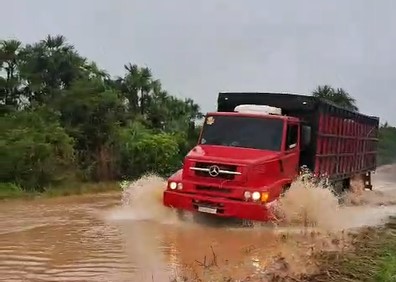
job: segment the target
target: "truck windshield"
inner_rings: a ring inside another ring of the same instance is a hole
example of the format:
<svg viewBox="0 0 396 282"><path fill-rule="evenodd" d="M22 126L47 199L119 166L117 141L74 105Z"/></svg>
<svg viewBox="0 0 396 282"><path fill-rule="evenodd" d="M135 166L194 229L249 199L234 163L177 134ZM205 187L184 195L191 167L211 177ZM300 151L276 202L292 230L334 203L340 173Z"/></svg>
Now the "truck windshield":
<svg viewBox="0 0 396 282"><path fill-rule="evenodd" d="M203 145L215 145L241 147L265 150L280 151L281 149L283 126L283 121L277 119L249 117L235 116L207 116L202 131L202 135L199 143Z"/></svg>

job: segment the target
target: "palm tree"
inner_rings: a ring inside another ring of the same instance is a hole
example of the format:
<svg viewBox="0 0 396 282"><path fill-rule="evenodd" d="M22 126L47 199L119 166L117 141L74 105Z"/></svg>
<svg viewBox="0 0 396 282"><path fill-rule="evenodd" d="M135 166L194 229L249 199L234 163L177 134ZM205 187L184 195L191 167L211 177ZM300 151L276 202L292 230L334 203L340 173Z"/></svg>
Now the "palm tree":
<svg viewBox="0 0 396 282"><path fill-rule="evenodd" d="M0 98L5 105L14 107L18 105L19 99L19 93L18 89L19 83L19 76L17 67L19 62L19 54L21 50L22 44L20 41L14 40L6 40L0 42L0 70L4 69L6 74L6 78L0 77L0 85L1 89L0 91L2 95Z"/></svg>
<svg viewBox="0 0 396 282"><path fill-rule="evenodd" d="M81 70L85 72L88 77L88 79L92 79L93 78L98 79L104 81L108 81L110 80L110 76L108 72L104 70L99 68L95 62L88 62L90 63L86 63L80 67Z"/></svg>
<svg viewBox="0 0 396 282"><path fill-rule="evenodd" d="M140 102L141 114L144 115L149 102L150 92L152 88L152 74L150 69L146 67L140 70L140 81L141 93Z"/></svg>
<svg viewBox="0 0 396 282"><path fill-rule="evenodd" d="M148 103L150 92L151 92L153 83L152 78L152 74L150 69L146 67L144 68L140 68L136 65L128 64L123 67L128 71L124 78L124 82L128 91L130 103L135 105L136 107L140 107L140 112L143 116L146 112L146 107Z"/></svg>
<svg viewBox="0 0 396 282"><path fill-rule="evenodd" d="M332 87L328 85L323 85L325 86L318 86L312 93L314 97L317 97L331 102L341 107L348 109L348 110L357 111L359 110L356 104L356 100L347 92L343 89L341 88L337 88L336 90Z"/></svg>
<svg viewBox="0 0 396 282"><path fill-rule="evenodd" d="M20 69L24 80L27 86L25 91L32 101L40 104L46 102L50 103L54 98L56 99L60 90L70 88L72 82L78 79L87 77L87 60L76 52L73 46L67 43L63 36L49 36L45 39L32 45L27 45L22 52Z"/></svg>
<svg viewBox="0 0 396 282"><path fill-rule="evenodd" d="M313 92L313 96L325 99L332 99L334 94L334 90L331 86L327 85L322 85L324 86L318 86Z"/></svg>
<svg viewBox="0 0 396 282"><path fill-rule="evenodd" d="M22 45L23 44L19 41L15 40L10 40L6 41L2 41L0 44L0 62L4 63L4 68L6 71L7 76L7 80L13 79L15 75L16 71L18 56L18 54Z"/></svg>

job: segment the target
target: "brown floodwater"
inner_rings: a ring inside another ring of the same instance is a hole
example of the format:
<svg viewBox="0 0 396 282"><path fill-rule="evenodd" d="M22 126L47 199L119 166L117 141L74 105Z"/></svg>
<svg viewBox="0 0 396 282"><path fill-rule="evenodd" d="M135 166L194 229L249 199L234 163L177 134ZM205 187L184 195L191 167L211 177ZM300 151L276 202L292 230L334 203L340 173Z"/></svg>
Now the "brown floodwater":
<svg viewBox="0 0 396 282"><path fill-rule="evenodd" d="M233 223L204 218L198 222L178 220L174 212L161 206L161 192L163 188L163 180L154 176L145 177L129 185L122 194L85 195L48 199L4 201L0 203L0 281L167 281L176 276L203 277L205 281L216 281L225 276L231 276L236 279L246 277L255 273L267 271L280 256L288 258L293 271L310 271L311 263L298 257L313 248L312 236L306 236L307 229L302 227L302 222L315 222L313 228L334 231L368 225L381 224L388 215L396 214L394 182L395 167L386 167L381 169L376 177L375 191L367 191L362 194L359 201L346 207L339 207L335 198L323 189L313 189L309 192L301 188L301 184L295 184L295 193L286 196L283 205L291 224L277 227L270 224L255 226L251 228L242 228ZM309 217L298 221L301 214ZM321 240L320 246L330 248ZM218 278L211 273L217 269Z"/></svg>

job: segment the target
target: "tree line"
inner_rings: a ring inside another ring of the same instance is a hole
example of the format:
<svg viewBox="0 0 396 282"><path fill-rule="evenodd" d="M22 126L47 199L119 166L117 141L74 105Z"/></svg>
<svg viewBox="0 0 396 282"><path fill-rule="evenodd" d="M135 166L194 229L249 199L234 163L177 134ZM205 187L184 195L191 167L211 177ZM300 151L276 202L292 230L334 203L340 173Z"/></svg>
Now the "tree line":
<svg viewBox="0 0 396 282"><path fill-rule="evenodd" d="M29 191L42 191L47 187L54 187L68 181L102 181L137 178L146 172L154 172L161 175L167 175L179 167L184 156L195 143L198 137L199 129L194 127L194 121L203 116L199 106L191 99L183 99L173 96L163 88L159 79L155 78L149 68L130 63L125 64L125 73L120 77L113 77L95 63L80 55L73 45L69 44L62 35L50 36L32 44L24 44L17 40L0 40L0 181L3 185L15 185ZM342 89L335 90L329 86L322 86L312 93L357 110L354 99ZM395 128L387 126L381 130L381 152L385 155L384 162L392 161L391 155L396 159Z"/></svg>
<svg viewBox="0 0 396 282"><path fill-rule="evenodd" d="M171 95L161 86L160 80L154 78L149 68L129 63L125 65L125 74L121 77L112 78L107 72L79 54L77 50L61 36L49 36L39 42L24 45L18 40L2 40L0 47L0 113L1 117L0 146L1 157L0 174L0 182L15 184L27 190L40 190L69 180L103 181L127 178L135 178L148 171L164 174L169 173L178 167L183 156L197 138L197 131L191 126L194 120L201 117L200 107L191 99L181 99Z"/></svg>

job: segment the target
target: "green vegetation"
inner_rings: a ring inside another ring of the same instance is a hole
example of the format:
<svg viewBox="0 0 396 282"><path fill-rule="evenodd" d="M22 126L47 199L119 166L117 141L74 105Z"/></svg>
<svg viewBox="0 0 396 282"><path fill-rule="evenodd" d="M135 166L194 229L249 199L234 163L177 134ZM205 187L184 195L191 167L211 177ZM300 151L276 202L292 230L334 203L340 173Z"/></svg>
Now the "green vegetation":
<svg viewBox="0 0 396 282"><path fill-rule="evenodd" d="M153 77L150 69L129 63L125 65L125 74L121 77L112 77L94 63L81 56L73 46L67 43L63 36L50 36L38 42L25 45L16 40L0 41L0 181L0 197L15 196L24 193L38 193L51 190L64 189L67 184L113 182L124 179L135 179L148 171L167 176L179 167L183 157L197 140L199 130L194 125L195 120L202 117L199 106L192 99L180 99L169 94L163 89L159 80ZM381 128L380 158L382 163L388 163L394 160L396 155L396 129L386 125ZM312 93L352 109L357 110L354 99L343 89L335 90L329 86L320 86Z"/></svg>
<svg viewBox="0 0 396 282"><path fill-rule="evenodd" d="M33 199L41 197L54 197L61 196L78 195L90 193L102 193L114 191L120 191L121 188L118 182L113 181L109 182L98 182L100 183L92 182L86 182L74 181L62 184L55 187L48 187L43 191L29 191L25 190L18 186L12 183L0 183L0 200L7 199L14 199L18 198L29 199Z"/></svg>
<svg viewBox="0 0 396 282"><path fill-rule="evenodd" d="M346 108L350 110L357 111L359 110L356 104L356 100L347 92L343 89L341 88L337 88L336 90L332 87L328 85L322 85L324 86L319 86L314 90L312 94L314 97L318 97L334 103L342 107Z"/></svg>
<svg viewBox="0 0 396 282"><path fill-rule="evenodd" d="M16 40L0 41L0 198L27 197L45 194L51 196L77 194L89 192L100 192L119 189L118 180L137 178L148 171L167 176L179 167L183 157L196 141L199 132L193 125L196 119L202 117L199 106L192 99L181 99L168 94L162 87L160 81L154 78L150 69L129 63L125 65L125 75L113 78L94 63L81 56L62 36L49 36L42 41L25 45ZM396 281L396 234L383 231L373 231L356 241L356 251L342 255L336 254L321 254L320 260L323 271L309 281ZM396 128L385 123L380 127L379 160L382 165L396 161ZM355 100L345 90L324 85L317 88L312 94L358 112Z"/></svg>
<svg viewBox="0 0 396 282"><path fill-rule="evenodd" d="M396 281L396 235L393 229L376 229L370 228L359 233L354 240L353 251L341 254L337 252L331 253L321 253L318 258L318 262L320 265L320 272L308 278L307 281L363 281L392 282Z"/></svg>
<svg viewBox="0 0 396 282"><path fill-rule="evenodd" d="M396 127L391 127L386 123L380 127L379 136L380 141L379 142L379 163L382 164L387 164L394 163L396 160Z"/></svg>
<svg viewBox="0 0 396 282"><path fill-rule="evenodd" d="M14 196L45 192L52 194L80 193L86 190L102 190L91 188L101 186L93 183L115 183L116 180L137 178L146 172L154 172L164 176L168 175L178 168L183 156L197 139L198 131L192 126L197 118L201 118L200 107L190 99L180 99L170 95L162 88L160 81L153 77L150 69L129 63L125 65L125 74L121 77L112 78L94 63L81 56L72 45L68 44L63 36L49 36L42 41L25 45L16 40L0 41L0 197Z"/></svg>

